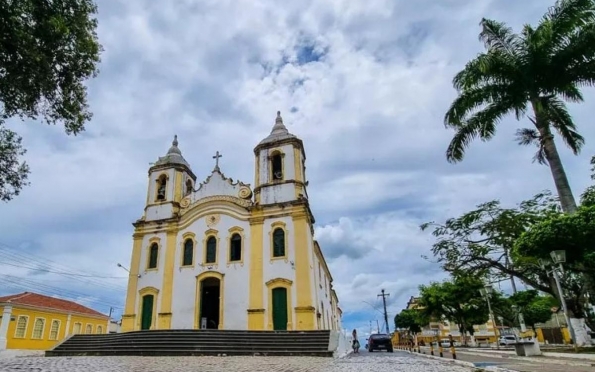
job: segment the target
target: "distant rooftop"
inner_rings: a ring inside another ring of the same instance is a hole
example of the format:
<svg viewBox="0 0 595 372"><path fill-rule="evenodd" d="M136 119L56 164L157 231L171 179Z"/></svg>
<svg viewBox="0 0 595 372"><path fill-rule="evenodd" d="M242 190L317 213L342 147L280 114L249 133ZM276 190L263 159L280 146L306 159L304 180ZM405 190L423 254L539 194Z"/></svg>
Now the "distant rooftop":
<svg viewBox="0 0 595 372"><path fill-rule="evenodd" d="M105 317L107 320L108 316L97 311L72 301L52 297L30 292L24 292L22 293L0 297L0 303L38 307L66 312L70 312Z"/></svg>

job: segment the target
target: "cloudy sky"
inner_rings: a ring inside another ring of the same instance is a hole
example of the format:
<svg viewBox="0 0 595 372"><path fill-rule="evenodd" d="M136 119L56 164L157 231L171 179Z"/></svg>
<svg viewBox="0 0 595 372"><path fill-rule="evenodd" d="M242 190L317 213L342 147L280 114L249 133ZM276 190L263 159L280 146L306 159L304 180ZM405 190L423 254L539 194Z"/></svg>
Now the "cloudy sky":
<svg viewBox="0 0 595 372"><path fill-rule="evenodd" d="M471 58L483 49L477 38L481 17L504 20L517 29L525 22L536 23L553 0L416 0L342 0L281 2L258 0L240 2L224 0L159 2L134 0L99 0L99 36L104 48L100 75L89 83L90 104L95 116L84 134L68 138L61 128L18 122L10 123L24 138L32 183L18 198L0 207L0 294L32 290L83 300L104 313L112 307L117 318L122 312L127 273L115 264L130 265L132 222L141 216L145 202L148 165L167 152L174 134L178 134L180 147L199 179L204 179L213 167L212 154L222 151L221 167L226 176L253 183L252 148L269 133L279 109L289 130L303 139L306 148L310 199L317 222L316 235L329 262L344 314L344 327L368 330L370 321L381 320L378 294L383 287L389 292L388 305L390 320L422 284L445 277L436 265L420 257L428 253L433 239L418 229L420 223L455 216L481 202L498 198L509 206L553 185L548 168L530 162L535 149L516 146L513 132L523 124L509 118L503 122L496 138L489 143L473 143L464 162L455 165L447 163L443 154L452 134L442 124L443 115L455 95L450 79ZM588 90L585 104L570 108L588 143L578 158L560 144L561 153L576 194L589 184L589 157L594 153L595 129L591 123L595 94Z"/></svg>

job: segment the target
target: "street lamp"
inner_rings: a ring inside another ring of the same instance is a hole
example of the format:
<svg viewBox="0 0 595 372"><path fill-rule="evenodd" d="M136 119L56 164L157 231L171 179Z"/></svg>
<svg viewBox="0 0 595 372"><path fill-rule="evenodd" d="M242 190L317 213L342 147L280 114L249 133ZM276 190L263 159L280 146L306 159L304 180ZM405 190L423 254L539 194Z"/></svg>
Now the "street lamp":
<svg viewBox="0 0 595 372"><path fill-rule="evenodd" d="M548 275L551 273L553 275L559 296L560 301L562 309L571 337L574 342L575 350L577 347L577 342L575 333L572 325L568 316L568 311L561 285L558 270L563 274L564 272L562 264L566 262L566 254L565 250L555 250L550 253L550 258L551 256L553 262L546 259L538 259L539 263L543 270L545 270ZM546 268L551 265L551 272Z"/></svg>
<svg viewBox="0 0 595 372"><path fill-rule="evenodd" d="M494 333L496 337L496 346L499 351L500 346L499 343L499 334L497 324L491 307L490 296L493 290L492 286L488 284L487 283L484 287L479 290L480 294L487 302L489 313L490 318L494 327Z"/></svg>

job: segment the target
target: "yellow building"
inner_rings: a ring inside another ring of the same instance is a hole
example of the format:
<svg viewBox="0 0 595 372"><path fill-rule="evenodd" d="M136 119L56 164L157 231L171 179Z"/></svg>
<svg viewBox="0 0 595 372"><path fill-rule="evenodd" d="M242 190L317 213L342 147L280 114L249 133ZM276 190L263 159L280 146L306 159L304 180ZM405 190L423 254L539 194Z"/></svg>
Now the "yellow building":
<svg viewBox="0 0 595 372"><path fill-rule="evenodd" d="M94 310L74 302L29 292L0 297L0 312L1 316L0 327L0 350L13 349L48 350L69 335L82 333L89 334L94 333L99 334L108 332L109 317Z"/></svg>
<svg viewBox="0 0 595 372"><path fill-rule="evenodd" d="M216 151L213 170L199 173L202 183L182 155L176 136L167 154L159 158L149 169L146 205L142 216L135 224L129 280L121 331L166 329L300 330L337 329L341 326L337 297L332 288L332 277L321 250L314 238L314 218L308 201L305 148L302 141L286 129L279 112L271 133L257 144L251 161L243 166L254 166L254 186L226 177L219 167L221 154Z"/></svg>

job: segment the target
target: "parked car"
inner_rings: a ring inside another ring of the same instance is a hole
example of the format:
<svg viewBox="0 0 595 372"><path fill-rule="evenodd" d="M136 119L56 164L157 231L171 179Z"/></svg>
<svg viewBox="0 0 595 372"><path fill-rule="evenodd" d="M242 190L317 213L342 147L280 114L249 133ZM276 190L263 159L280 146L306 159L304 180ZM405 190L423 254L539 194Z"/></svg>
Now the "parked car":
<svg viewBox="0 0 595 372"><path fill-rule="evenodd" d="M500 346L504 346L511 345L517 342L517 340L516 336L512 335L506 335L504 336L500 336L499 340L499 344Z"/></svg>
<svg viewBox="0 0 595 372"><path fill-rule="evenodd" d="M384 349L388 352L393 352L393 348L392 341L389 335L385 334L374 334L369 336L368 343L368 352L372 352L375 350L380 350Z"/></svg>

